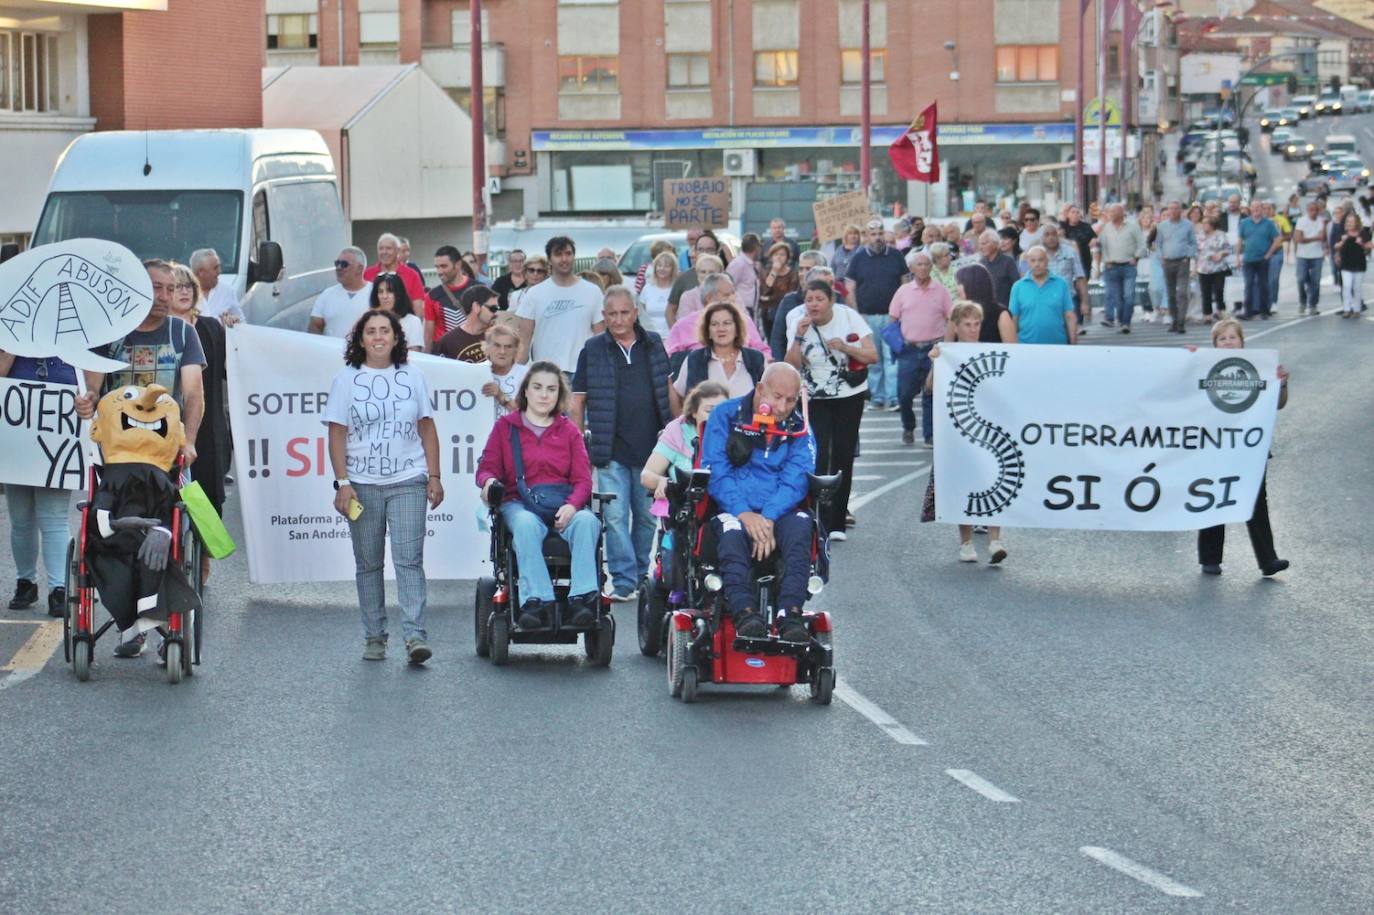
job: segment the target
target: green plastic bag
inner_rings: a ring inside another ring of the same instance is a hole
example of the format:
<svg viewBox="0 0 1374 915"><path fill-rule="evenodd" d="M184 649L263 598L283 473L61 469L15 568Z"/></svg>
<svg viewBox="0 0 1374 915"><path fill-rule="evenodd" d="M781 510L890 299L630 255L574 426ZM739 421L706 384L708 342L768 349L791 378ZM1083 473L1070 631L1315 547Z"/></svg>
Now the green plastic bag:
<svg viewBox="0 0 1374 915"><path fill-rule="evenodd" d="M181 487L180 496L191 519L194 528L201 540L207 554L214 559L222 559L234 554L236 545L198 481L193 481Z"/></svg>

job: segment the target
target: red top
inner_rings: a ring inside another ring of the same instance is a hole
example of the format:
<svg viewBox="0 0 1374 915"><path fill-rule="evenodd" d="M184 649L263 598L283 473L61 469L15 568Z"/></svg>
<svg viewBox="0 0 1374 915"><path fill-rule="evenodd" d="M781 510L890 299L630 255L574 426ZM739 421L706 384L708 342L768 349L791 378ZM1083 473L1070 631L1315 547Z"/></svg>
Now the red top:
<svg viewBox="0 0 1374 915"><path fill-rule="evenodd" d="M398 274L411 300L413 310L418 310L426 295L426 291L422 277L413 269L407 265L398 263L395 269L387 272ZM376 263L366 269L363 276L366 281L373 282L383 271L381 263Z"/></svg>
<svg viewBox="0 0 1374 915"><path fill-rule="evenodd" d="M451 303L438 286L426 293L423 305L423 319L427 322L435 322L434 340L436 341L462 322L460 301L462 293L474 282L462 273L460 285L444 287L453 295ZM450 324L447 319L446 307L459 312L457 322Z"/></svg>
<svg viewBox="0 0 1374 915"><path fill-rule="evenodd" d="M512 426L519 429L526 485L570 483L574 486L566 502L578 510L588 504L592 490L591 468L582 433L573 422L564 415L558 415L551 426L538 436L525 426L522 412L512 411L496 421L480 460L476 476L476 485L481 489L489 479L498 479L505 487L504 502L519 500L510 430Z"/></svg>

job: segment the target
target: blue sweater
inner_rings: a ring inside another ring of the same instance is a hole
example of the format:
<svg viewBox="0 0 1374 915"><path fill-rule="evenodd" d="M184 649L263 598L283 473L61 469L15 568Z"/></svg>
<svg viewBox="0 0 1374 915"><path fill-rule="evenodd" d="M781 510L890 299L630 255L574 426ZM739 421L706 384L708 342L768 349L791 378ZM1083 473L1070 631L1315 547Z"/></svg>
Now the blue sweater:
<svg viewBox="0 0 1374 915"><path fill-rule="evenodd" d="M753 510L774 521L803 502L808 492L808 474L813 473L816 465L816 444L812 431L807 427L805 436L785 439L767 448L755 447L748 462L738 468L729 461L726 449L731 430L738 425L753 422L753 393L744 397L724 402L714 408L707 423L702 446L702 464L711 470L709 493L720 510L736 516ZM789 430L802 428L800 412L794 411L787 424Z"/></svg>

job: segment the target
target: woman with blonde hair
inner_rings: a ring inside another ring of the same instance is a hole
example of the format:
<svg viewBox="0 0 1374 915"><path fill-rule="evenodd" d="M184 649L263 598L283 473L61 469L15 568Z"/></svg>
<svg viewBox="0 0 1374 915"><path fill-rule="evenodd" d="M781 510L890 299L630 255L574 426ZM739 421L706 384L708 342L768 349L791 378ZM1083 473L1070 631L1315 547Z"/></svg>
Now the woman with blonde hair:
<svg viewBox="0 0 1374 915"><path fill-rule="evenodd" d="M670 329L667 319L670 292L679 274L679 259L669 244L667 249L657 254L650 263L647 275L637 295L642 326L665 337Z"/></svg>

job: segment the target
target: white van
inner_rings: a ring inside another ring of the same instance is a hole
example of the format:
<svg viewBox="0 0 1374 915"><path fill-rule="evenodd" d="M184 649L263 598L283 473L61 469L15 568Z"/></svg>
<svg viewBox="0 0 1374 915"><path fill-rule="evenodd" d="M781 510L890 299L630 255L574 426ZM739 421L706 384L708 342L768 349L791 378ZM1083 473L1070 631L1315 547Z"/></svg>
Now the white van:
<svg viewBox="0 0 1374 915"><path fill-rule="evenodd" d="M1357 150L1357 140L1353 135L1333 134L1328 134L1324 146L1324 155L1329 156L1342 153L1355 154Z"/></svg>
<svg viewBox="0 0 1374 915"><path fill-rule="evenodd" d="M230 284L250 323L304 330L316 295L334 283L333 260L349 241L332 157L322 137L314 131L284 129L95 132L76 138L58 161L32 242L35 246L84 236L118 241L142 258L158 257L187 263L193 250L213 247L221 258L221 282Z"/></svg>
<svg viewBox="0 0 1374 915"><path fill-rule="evenodd" d="M1356 113L1358 110L1359 92L1359 87L1352 84L1347 84L1340 87L1340 95L1344 108L1347 113Z"/></svg>

